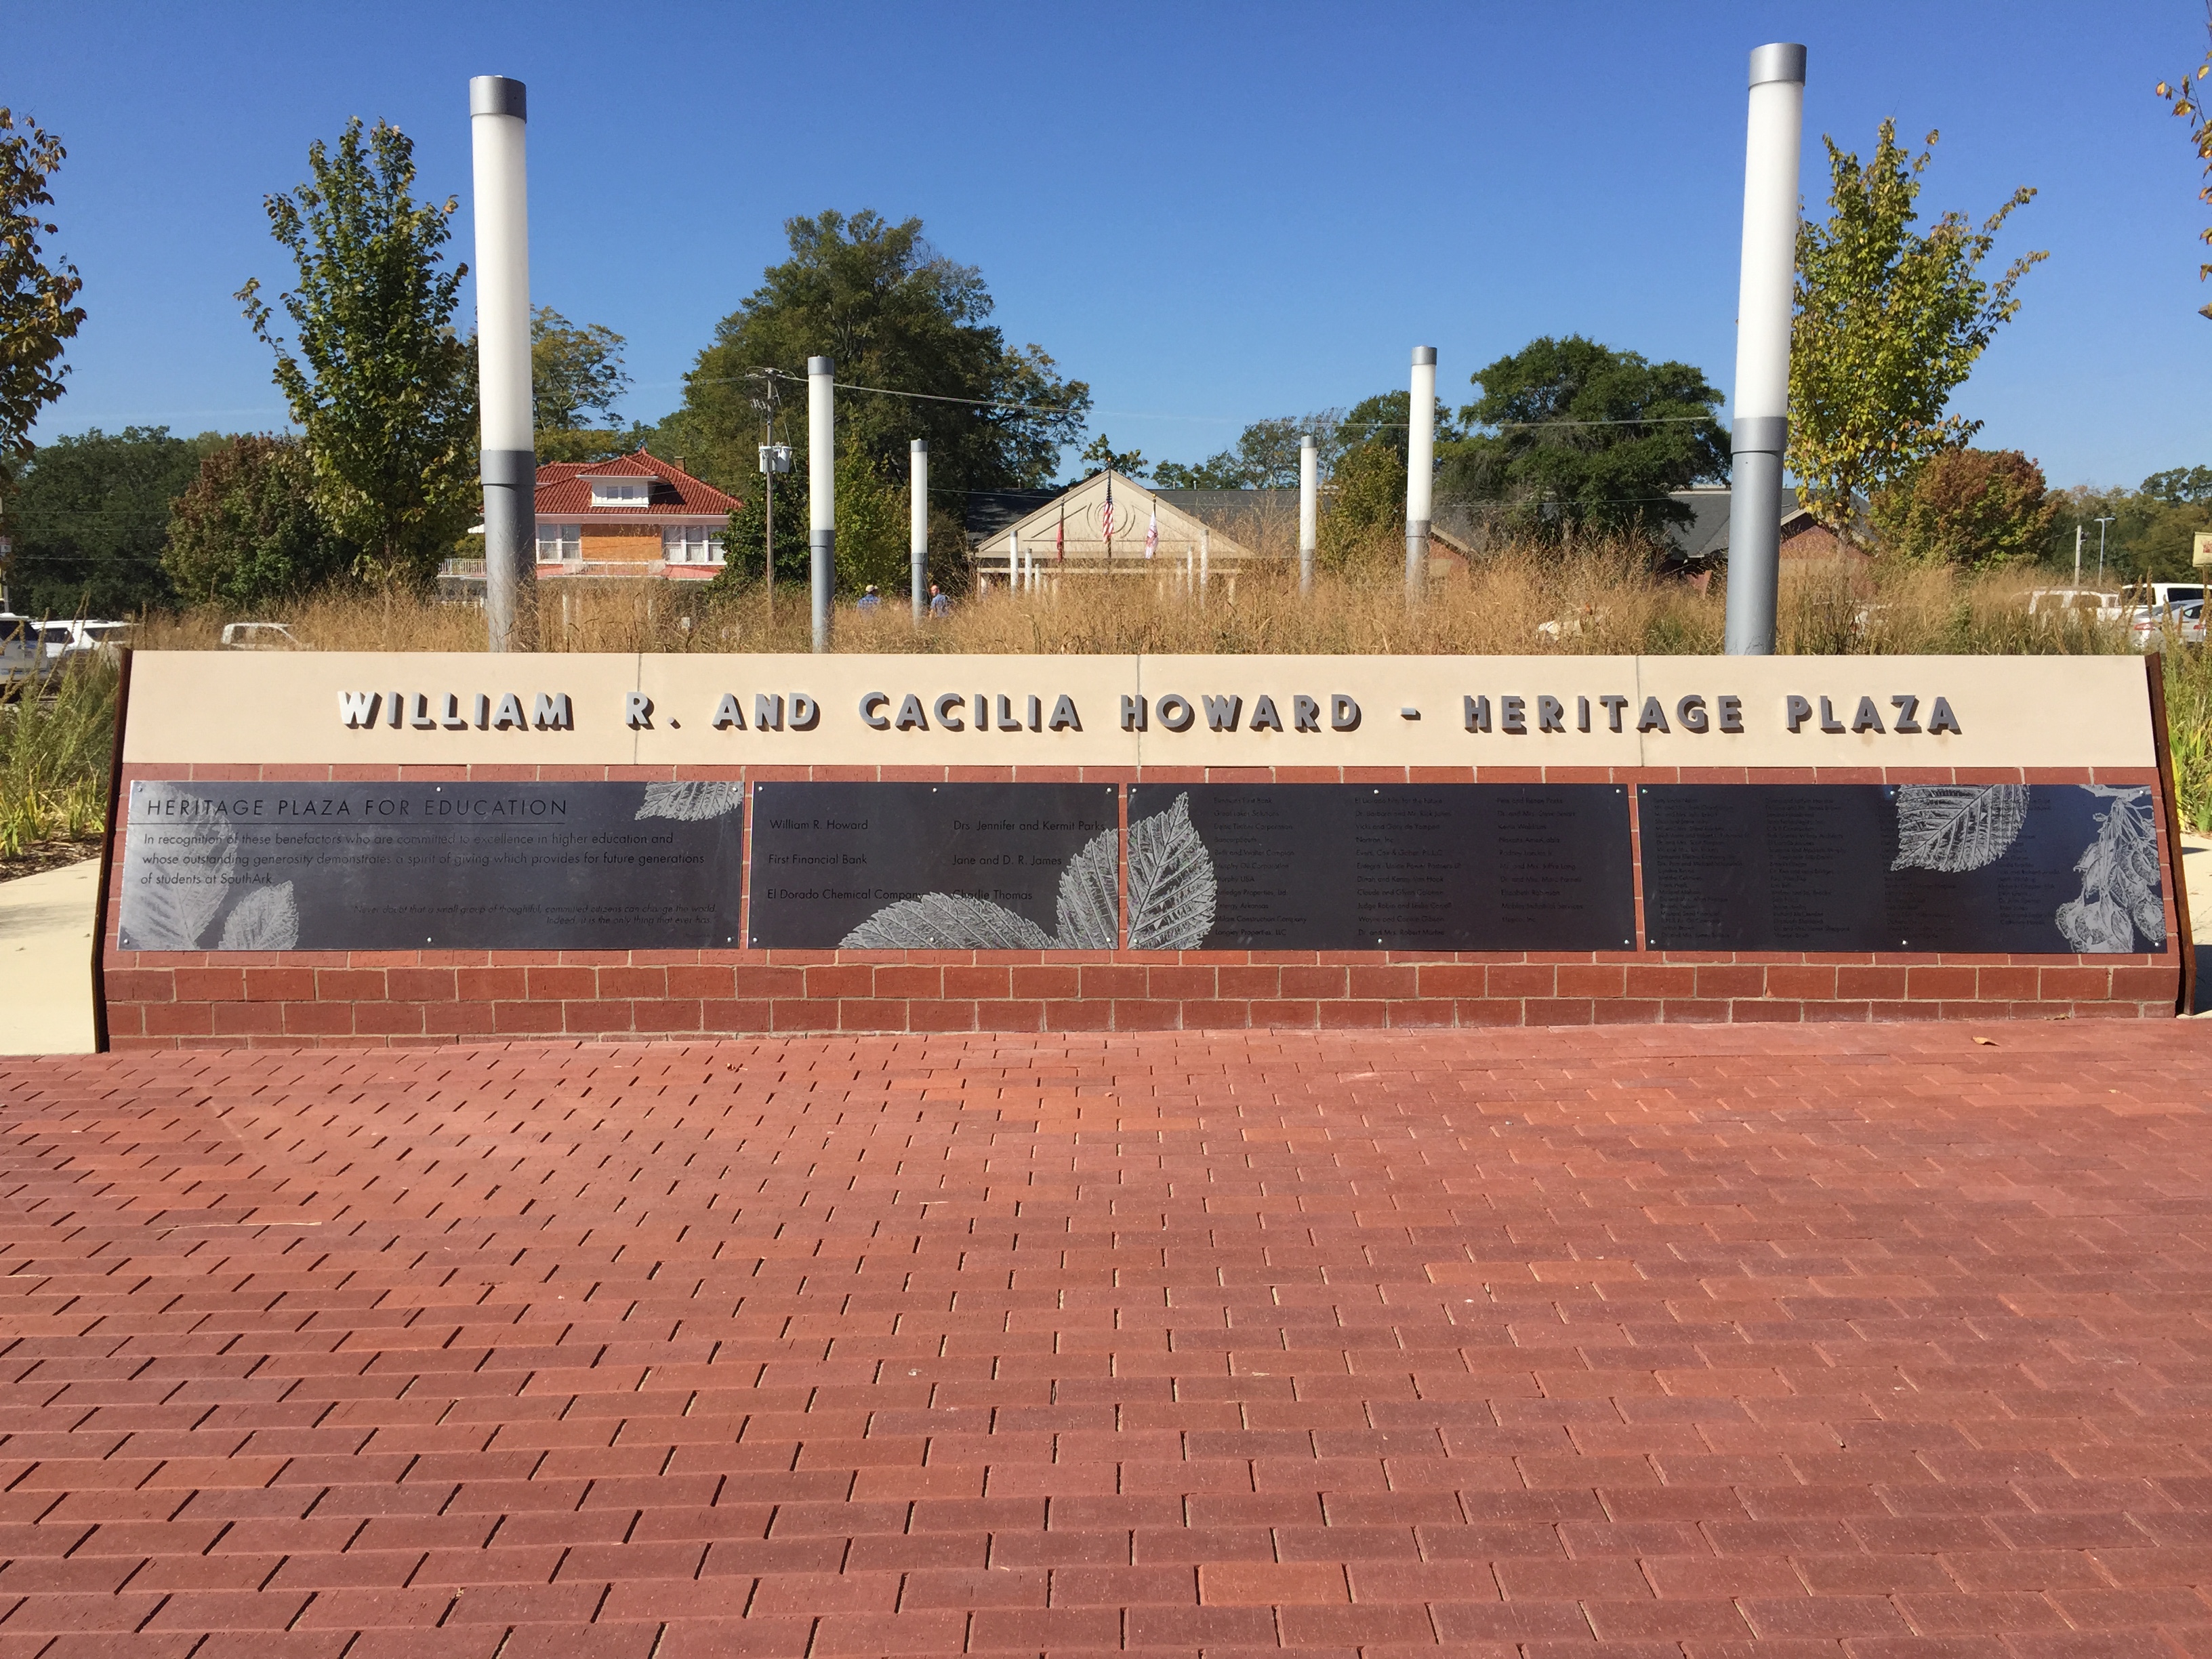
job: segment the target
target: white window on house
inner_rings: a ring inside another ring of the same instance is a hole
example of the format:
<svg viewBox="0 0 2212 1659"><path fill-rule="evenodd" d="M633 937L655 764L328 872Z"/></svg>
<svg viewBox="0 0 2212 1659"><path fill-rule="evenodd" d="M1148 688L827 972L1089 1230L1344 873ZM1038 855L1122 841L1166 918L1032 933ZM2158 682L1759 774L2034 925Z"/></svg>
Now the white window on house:
<svg viewBox="0 0 2212 1659"><path fill-rule="evenodd" d="M662 532L664 562L670 564L721 565L725 559L722 531L710 525L666 526Z"/></svg>
<svg viewBox="0 0 2212 1659"><path fill-rule="evenodd" d="M592 507L641 507L649 504L651 481L644 479L607 479L596 478L590 480Z"/></svg>
<svg viewBox="0 0 2212 1659"><path fill-rule="evenodd" d="M581 557L580 527L578 524L541 524L538 527L538 562L579 562Z"/></svg>

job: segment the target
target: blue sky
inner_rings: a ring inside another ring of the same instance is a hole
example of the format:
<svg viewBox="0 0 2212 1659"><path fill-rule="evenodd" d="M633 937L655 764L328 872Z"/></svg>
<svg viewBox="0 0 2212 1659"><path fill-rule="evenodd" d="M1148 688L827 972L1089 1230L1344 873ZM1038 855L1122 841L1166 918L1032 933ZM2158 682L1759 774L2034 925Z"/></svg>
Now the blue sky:
<svg viewBox="0 0 2212 1659"><path fill-rule="evenodd" d="M2021 183L2040 191L2006 231L1997 257L2051 251L1954 408L1988 422L1979 441L2038 456L2055 483L2136 483L2154 469L2212 461L2212 416L2199 389L2212 344L2197 276L2197 163L2150 88L2202 58L2203 16L2188 0L2087 3L1457 4L779 5L120 5L14 8L1 99L59 133L71 153L57 185L58 247L81 266L90 319L70 349L71 387L39 434L163 422L181 432L278 427L284 410L231 295L248 276L286 279L259 201L304 176L306 145L355 114L390 118L415 137L425 191L464 198L457 246L467 254L467 77L503 72L530 84L533 285L538 301L625 334L635 387L623 412L651 422L680 400L679 376L783 246L782 221L828 207L919 216L943 252L982 268L1011 339L1038 342L1095 390L1094 427L1153 459L1198 459L1254 419L1341 404L1402 384L1410 346L1436 343L1445 395L1463 399L1471 371L1539 334L1577 331L1732 382L1747 52L1771 39L1808 43L1808 209L1823 210L1823 131L1863 153L1885 114L1911 137L1942 130L1923 206L1985 214Z"/></svg>

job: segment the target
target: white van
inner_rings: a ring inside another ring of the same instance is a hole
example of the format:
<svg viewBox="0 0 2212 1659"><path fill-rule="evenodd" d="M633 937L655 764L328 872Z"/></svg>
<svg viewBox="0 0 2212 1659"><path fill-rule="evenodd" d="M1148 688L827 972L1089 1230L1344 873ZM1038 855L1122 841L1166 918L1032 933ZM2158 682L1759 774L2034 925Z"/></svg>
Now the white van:
<svg viewBox="0 0 2212 1659"><path fill-rule="evenodd" d="M2123 618L2124 612L2122 592L2115 591L2057 588L2035 590L2030 594L2028 610L2030 614L2057 611L2088 612L2099 620L2117 622Z"/></svg>

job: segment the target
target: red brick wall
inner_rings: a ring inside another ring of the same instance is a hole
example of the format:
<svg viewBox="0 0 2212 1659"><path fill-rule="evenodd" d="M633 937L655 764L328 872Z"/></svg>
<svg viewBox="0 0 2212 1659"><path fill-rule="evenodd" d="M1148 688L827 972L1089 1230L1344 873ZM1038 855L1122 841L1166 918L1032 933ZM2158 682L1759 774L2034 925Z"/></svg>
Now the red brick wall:
<svg viewBox="0 0 2212 1659"><path fill-rule="evenodd" d="M1387 1027L1993 1018L2134 1018L2172 1015L2180 984L2179 955L2024 957L1898 953L1611 951L1571 953L1340 951L1080 952L787 951L131 952L114 947L122 860L116 858L104 955L108 1020L113 1048L416 1045L489 1037L644 1036L807 1030L896 1031ZM1856 769L1170 769L757 767L693 769L685 775L774 781L1202 782L1948 783L2159 784L2154 770ZM653 768L204 767L126 768L129 781L659 781L673 774ZM2160 819L2168 939L2178 938L2174 862ZM1639 867L1637 937L1644 934Z"/></svg>

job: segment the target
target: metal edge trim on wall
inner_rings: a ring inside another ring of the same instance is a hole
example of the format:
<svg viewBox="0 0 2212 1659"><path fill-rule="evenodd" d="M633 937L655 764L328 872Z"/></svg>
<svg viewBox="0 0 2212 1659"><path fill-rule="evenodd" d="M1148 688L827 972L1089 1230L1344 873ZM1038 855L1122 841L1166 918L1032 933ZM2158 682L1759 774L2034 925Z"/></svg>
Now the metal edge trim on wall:
<svg viewBox="0 0 2212 1659"><path fill-rule="evenodd" d="M111 1052L104 965L110 918L110 893L114 868L114 854L121 814L125 732L132 666L132 649L125 646L120 651L104 831L102 838L91 957L91 975L94 1053Z"/></svg>
<svg viewBox="0 0 2212 1659"><path fill-rule="evenodd" d="M2168 870L2173 894L2180 977L2176 1008L2177 1018L2194 1013L2197 966L2183 863L2185 851L2169 738L2163 679L2163 653L2152 652L2145 658L2149 708L2165 821Z"/></svg>

